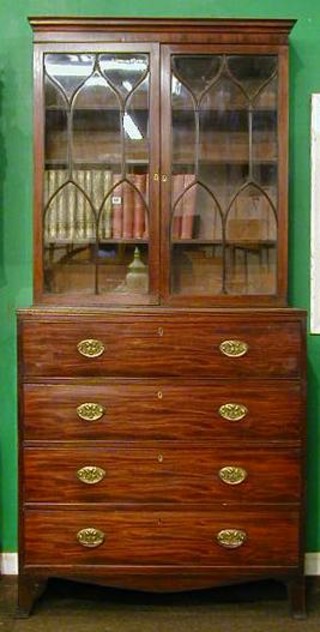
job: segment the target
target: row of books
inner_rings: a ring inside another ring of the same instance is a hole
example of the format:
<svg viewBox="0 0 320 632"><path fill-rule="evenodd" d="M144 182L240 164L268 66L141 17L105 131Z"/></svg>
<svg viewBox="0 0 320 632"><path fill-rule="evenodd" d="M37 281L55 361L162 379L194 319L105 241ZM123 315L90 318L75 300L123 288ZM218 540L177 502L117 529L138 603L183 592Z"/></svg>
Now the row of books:
<svg viewBox="0 0 320 632"><path fill-rule="evenodd" d="M194 232L195 219L196 211L196 205L197 187L194 174L187 174L179 173L172 176L172 193L171 197L172 203L172 239L192 239Z"/></svg>
<svg viewBox="0 0 320 632"><path fill-rule="evenodd" d="M121 181L121 176L108 169L77 169L72 172L72 178L68 179L67 169L48 169L45 173L45 201L44 222L46 243L75 243L125 239L143 240L148 239L149 228L147 202L148 198L148 174L130 174L130 180ZM270 201L276 198L275 190L271 187L264 187L269 199L254 187L247 187L235 200L230 210L230 198L223 200L219 194L219 186L215 186L214 193L220 205L219 210L208 189L197 184L194 174L179 173L172 176L171 199L171 211L172 215L171 236L172 240L205 239L220 240L222 236L222 224L225 223L226 237L233 240L275 239L277 231L276 220ZM223 219L225 209L229 210Z"/></svg>
<svg viewBox="0 0 320 632"><path fill-rule="evenodd" d="M274 187L264 187L263 191L251 185L244 189L235 199L230 208L231 200L235 194L235 190L231 191L226 195L225 188L217 186L213 187L214 198L206 187L198 185L193 174L177 174L173 176L172 197L172 226L171 235L174 240L195 238L204 239L221 240L224 226L227 239L234 240L252 240L275 239L277 232L277 223L275 214L276 204L276 192ZM219 203L219 208L215 201L215 197Z"/></svg>
<svg viewBox="0 0 320 632"><path fill-rule="evenodd" d="M72 171L72 179L68 179L67 171L62 169L48 169L45 173L44 191L45 205L44 225L46 242L76 242L100 240L117 239L148 239L148 216L146 202L147 194L147 174L130 174L130 183L126 181L121 182L121 176L104 169L80 169Z"/></svg>

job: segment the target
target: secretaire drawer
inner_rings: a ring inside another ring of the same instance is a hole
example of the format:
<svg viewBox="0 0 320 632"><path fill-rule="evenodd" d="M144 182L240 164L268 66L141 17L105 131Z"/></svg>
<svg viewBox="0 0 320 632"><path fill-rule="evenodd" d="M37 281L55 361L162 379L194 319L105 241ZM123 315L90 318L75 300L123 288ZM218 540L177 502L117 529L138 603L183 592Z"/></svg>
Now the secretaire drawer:
<svg viewBox="0 0 320 632"><path fill-rule="evenodd" d="M50 565L51 569L72 565L131 565L141 566L153 564L173 566L178 565L186 566L211 565L236 568L237 564L247 567L297 566L299 562L299 515L292 509L263 509L234 511L230 510L196 511L189 509L169 511L164 509L155 511L145 509L104 511L53 511L26 510L24 521L24 562L26 566Z"/></svg>
<svg viewBox="0 0 320 632"><path fill-rule="evenodd" d="M254 326L251 318L237 315L233 318L198 315L175 317L162 317L150 315L142 320L131 314L114 319L98 320L78 317L78 319L24 320L20 337L20 365L24 376L154 376L185 376L196 377L200 375L213 377L234 376L296 376L300 374L302 362L301 322L297 320L281 320L270 317L263 320L255 319Z"/></svg>
<svg viewBox="0 0 320 632"><path fill-rule="evenodd" d="M265 503L298 502L301 494L300 462L300 451L296 449L263 448L241 449L222 446L212 447L193 445L174 447L159 444L143 448L130 448L127 444L110 447L84 447L64 448L60 446L52 447L29 447L24 449L24 470L25 502L30 503L84 503L88 502L139 503L178 503L223 502L240 503L261 502Z"/></svg>
<svg viewBox="0 0 320 632"><path fill-rule="evenodd" d="M78 440L93 439L138 441L152 439L179 440L184 439L201 440L213 440L223 438L231 441L243 439L278 441L300 438L302 418L302 384L296 380L261 380L258 387L255 381L221 380L183 380L145 379L135 380L107 379L92 383L88 381L53 384L24 384L22 391L21 407L24 414L24 438L34 440Z"/></svg>

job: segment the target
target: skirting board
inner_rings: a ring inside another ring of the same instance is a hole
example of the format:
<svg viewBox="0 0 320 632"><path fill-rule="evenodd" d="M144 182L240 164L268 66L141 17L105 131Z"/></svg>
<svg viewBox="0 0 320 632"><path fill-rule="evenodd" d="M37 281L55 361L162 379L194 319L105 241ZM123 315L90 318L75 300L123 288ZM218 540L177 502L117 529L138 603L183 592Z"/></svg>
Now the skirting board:
<svg viewBox="0 0 320 632"><path fill-rule="evenodd" d="M3 553L0 557L1 575L17 575L18 571L18 558L17 553ZM320 576L320 552L315 553L307 553L305 556L305 574L308 576Z"/></svg>

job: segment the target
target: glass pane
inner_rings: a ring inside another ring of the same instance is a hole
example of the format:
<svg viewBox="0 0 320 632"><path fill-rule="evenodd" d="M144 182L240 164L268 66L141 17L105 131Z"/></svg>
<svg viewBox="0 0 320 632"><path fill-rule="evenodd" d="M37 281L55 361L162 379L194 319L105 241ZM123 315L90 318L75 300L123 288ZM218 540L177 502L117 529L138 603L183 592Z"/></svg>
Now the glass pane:
<svg viewBox="0 0 320 632"><path fill-rule="evenodd" d="M50 293L73 293L90 294L119 293L130 296L148 293L149 181L149 103L150 81L148 55L110 54L51 54L45 56L45 100L46 106L44 200L44 250L46 290Z"/></svg>
<svg viewBox="0 0 320 632"><path fill-rule="evenodd" d="M235 56L228 56L227 63L229 73L233 80L238 82L244 93L250 101L253 101L262 90L265 90L269 83L275 75L277 71L277 57L270 55L267 56L257 55L252 56L248 55L239 55ZM270 107L274 108L276 104L275 100Z"/></svg>
<svg viewBox="0 0 320 632"><path fill-rule="evenodd" d="M126 167L127 173L134 173L138 164L145 165L148 159L150 149L149 126L149 122L146 113L148 109L148 80L146 80L137 87L137 89L127 98L124 114L124 136L126 163Z"/></svg>
<svg viewBox="0 0 320 632"><path fill-rule="evenodd" d="M201 96L215 80L221 67L222 57L209 55L180 55L173 57L172 62L173 78L174 76L176 81L180 81L195 97L198 100Z"/></svg>
<svg viewBox="0 0 320 632"><path fill-rule="evenodd" d="M278 149L277 94L278 88L276 56L226 55L177 55L172 57L171 99L172 122L171 213L171 292L179 294L241 294L272 294L276 293L277 265L277 169Z"/></svg>
<svg viewBox="0 0 320 632"><path fill-rule="evenodd" d="M68 104L64 96L59 87L52 82L47 76L45 79L45 89L47 104L45 115L45 152L46 160L49 161L51 166L55 164L66 165L68 161Z"/></svg>
<svg viewBox="0 0 320 632"><path fill-rule="evenodd" d="M113 90L99 73L95 72L80 88L73 102L71 114L72 128L72 158L73 164L96 164L107 163L111 167L112 161L121 162L121 123L119 99ZM90 143L88 136L90 132Z"/></svg>
<svg viewBox="0 0 320 632"><path fill-rule="evenodd" d="M262 189L249 185L243 189L235 199L228 214L226 224L227 263L226 270L226 287L229 292L240 294L246 292L253 294L268 293L272 294L276 291L275 282L275 244L277 232L277 224L274 203Z"/></svg>
<svg viewBox="0 0 320 632"><path fill-rule="evenodd" d="M94 65L94 55L84 54L67 54L63 53L59 54L46 54L44 65L45 74L51 78L63 95L65 95L66 100L70 101L84 81L90 76L93 71ZM51 103L49 99L48 105Z"/></svg>

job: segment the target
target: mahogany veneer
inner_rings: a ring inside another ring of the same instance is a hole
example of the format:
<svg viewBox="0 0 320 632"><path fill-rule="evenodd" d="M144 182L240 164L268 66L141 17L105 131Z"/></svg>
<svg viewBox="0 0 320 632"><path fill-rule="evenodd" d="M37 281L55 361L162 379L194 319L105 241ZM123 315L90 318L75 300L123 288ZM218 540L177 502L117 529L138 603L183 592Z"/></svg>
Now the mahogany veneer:
<svg viewBox="0 0 320 632"><path fill-rule="evenodd" d="M288 244L288 37L295 20L195 20L43 17L30 19L34 34L35 179L34 184L34 307L18 311L19 395L19 615L27 617L48 577L59 577L149 591L191 590L257 579L274 578L286 582L293 616L305 616L304 569L304 488L306 364L305 357L305 312L287 307ZM138 137L126 129L125 114L137 124Z"/></svg>

